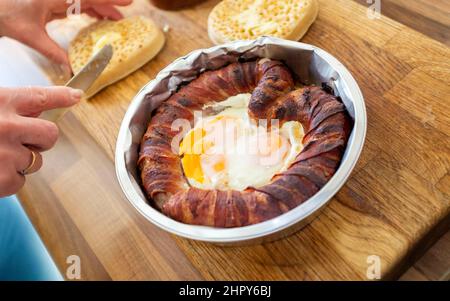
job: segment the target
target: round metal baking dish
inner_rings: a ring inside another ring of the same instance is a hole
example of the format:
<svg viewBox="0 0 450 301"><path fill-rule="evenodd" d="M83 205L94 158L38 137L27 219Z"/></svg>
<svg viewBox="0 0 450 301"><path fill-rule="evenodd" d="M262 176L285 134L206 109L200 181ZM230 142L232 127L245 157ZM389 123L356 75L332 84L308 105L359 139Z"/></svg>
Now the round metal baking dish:
<svg viewBox="0 0 450 301"><path fill-rule="evenodd" d="M121 125L117 142L115 158L117 177L125 195L134 207L150 222L167 231L186 238L222 244L239 244L258 243L273 240L290 234L300 229L312 220L344 184L354 168L362 150L366 134L367 118L363 96L355 80L347 69L333 56L321 49L311 45L269 37L264 37L251 41L239 41L206 49L197 50L176 60L164 69L137 94L128 108ZM322 189L301 205L284 214L270 220L257 224L243 227L226 229L183 224L172 219L150 206L140 185L140 179L136 165L140 141L151 117L151 112L172 94L180 84L191 81L204 71L220 68L232 62L251 59L259 57L265 57L284 61L296 75L306 83L320 85L325 82L333 87L336 95L341 97L354 121L354 126L342 162L334 175Z"/></svg>

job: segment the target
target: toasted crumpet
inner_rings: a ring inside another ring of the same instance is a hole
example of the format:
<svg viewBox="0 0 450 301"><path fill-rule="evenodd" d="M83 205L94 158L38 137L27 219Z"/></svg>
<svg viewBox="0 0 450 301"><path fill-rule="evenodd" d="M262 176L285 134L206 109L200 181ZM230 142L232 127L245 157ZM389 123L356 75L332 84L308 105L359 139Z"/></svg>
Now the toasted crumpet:
<svg viewBox="0 0 450 301"><path fill-rule="evenodd" d="M94 54L107 44L111 44L113 48L114 52L113 56L109 64L100 76L86 93L86 97L89 98L107 86L113 84L141 67L146 63L157 55L162 48L165 42L165 37L161 30L148 18L138 16L128 18L118 21L113 21L105 20L99 21L83 29L72 42L69 47L69 57L72 69L75 74L79 72L84 65L91 59Z"/></svg>
<svg viewBox="0 0 450 301"><path fill-rule="evenodd" d="M211 40L216 44L221 44L232 41L239 40L251 40L263 36L271 36L298 41L301 39L315 20L318 14L319 8L317 0L224 0L217 5L212 11L209 16L208 23L208 33Z"/></svg>

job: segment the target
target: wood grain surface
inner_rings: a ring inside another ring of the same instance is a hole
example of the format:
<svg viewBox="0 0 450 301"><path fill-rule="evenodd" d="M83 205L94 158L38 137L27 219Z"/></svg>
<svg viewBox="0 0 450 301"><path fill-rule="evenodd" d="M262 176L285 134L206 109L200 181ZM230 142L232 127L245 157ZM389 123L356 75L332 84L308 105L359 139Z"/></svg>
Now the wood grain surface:
<svg viewBox="0 0 450 301"><path fill-rule="evenodd" d="M122 118L131 100L138 90L174 59L195 49L212 46L206 34L206 21L209 12L218 1L212 0L193 8L175 12L166 12L154 8L145 2L137 1L135 6L128 9L126 14L143 13L151 17L161 26L170 25L165 47L156 58L128 77L74 108L60 123L62 138L57 147L43 156L46 164L40 173L30 177L20 196L27 211L61 270L65 272L67 256L74 254L82 259L82 279L169 279L272 280L367 279L368 256L375 255L381 259L382 279L398 278L432 242L449 229L450 200L450 122L450 48L384 16L374 20L367 18L367 8L350 0L320 1L319 18L302 41L319 46L337 57L354 75L364 94L368 113L368 134L363 154L351 177L318 218L300 232L281 240L261 245L242 247L222 247L175 237L166 233L147 222L125 199L115 179L113 161L116 138Z"/></svg>
<svg viewBox="0 0 450 301"><path fill-rule="evenodd" d="M386 16L397 21L449 46L450 46L450 2L446 0L416 0L412 1L408 0L380 0L381 6L381 13ZM369 6L376 2L372 0L353 0L364 5Z"/></svg>

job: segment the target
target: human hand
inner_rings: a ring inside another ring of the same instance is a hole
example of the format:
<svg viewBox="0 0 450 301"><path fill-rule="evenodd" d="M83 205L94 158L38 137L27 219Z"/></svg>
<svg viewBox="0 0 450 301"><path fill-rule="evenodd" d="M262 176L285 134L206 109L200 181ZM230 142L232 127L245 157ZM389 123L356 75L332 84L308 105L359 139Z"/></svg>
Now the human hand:
<svg viewBox="0 0 450 301"><path fill-rule="evenodd" d="M59 19L67 17L69 6L76 1L80 1L81 12L84 12L94 17L116 20L121 19L123 15L113 5L123 6L131 4L133 0L76 0L72 1L60 0L2 0L0 3L0 36L7 36L17 40L35 49L51 60L61 65L65 70L70 71L70 66L67 54L63 49L48 36L45 27L47 23L55 19Z"/></svg>
<svg viewBox="0 0 450 301"><path fill-rule="evenodd" d="M28 87L24 88L0 88L0 197L7 196L15 193L25 184L25 178L22 172L33 173L40 169L42 165L42 157L40 153L53 147L58 137L58 128L54 123L41 119L37 118L42 112L47 110L72 106L80 101L82 95L82 91L64 87Z"/></svg>

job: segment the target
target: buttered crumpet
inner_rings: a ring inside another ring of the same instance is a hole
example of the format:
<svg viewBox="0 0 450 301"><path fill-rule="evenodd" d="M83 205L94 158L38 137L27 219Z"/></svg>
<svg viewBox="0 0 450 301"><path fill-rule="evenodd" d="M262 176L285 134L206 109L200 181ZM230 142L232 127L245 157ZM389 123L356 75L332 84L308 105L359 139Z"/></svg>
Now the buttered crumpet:
<svg viewBox="0 0 450 301"><path fill-rule="evenodd" d="M125 77L138 69L150 60L156 56L163 46L165 41L164 33L155 25L153 21L144 17L139 16L128 18L118 21L102 20L91 25L82 30L72 42L69 47L69 57L72 69L75 74L79 72L84 65L100 50L107 44L111 44L113 48L114 52L113 56L109 64L93 85L85 94L89 98L107 86Z"/></svg>
<svg viewBox="0 0 450 301"><path fill-rule="evenodd" d="M271 36L298 41L301 39L315 20L319 9L317 0L224 0L217 5L212 11L209 16L208 23L208 33L211 40L216 44L221 44L237 40L251 40L263 36Z"/></svg>

